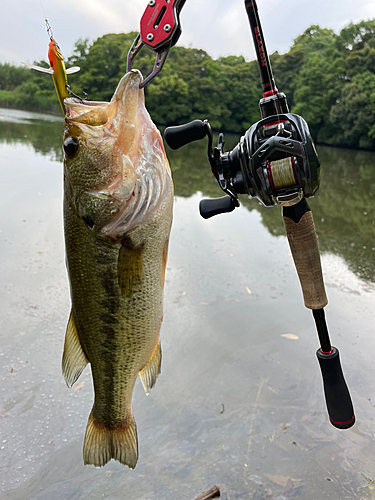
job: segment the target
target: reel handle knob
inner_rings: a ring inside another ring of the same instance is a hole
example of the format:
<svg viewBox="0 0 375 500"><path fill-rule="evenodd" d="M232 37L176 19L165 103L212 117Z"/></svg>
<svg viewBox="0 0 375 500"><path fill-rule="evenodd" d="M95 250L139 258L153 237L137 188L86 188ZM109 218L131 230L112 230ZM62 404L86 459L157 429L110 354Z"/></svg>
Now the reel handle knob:
<svg viewBox="0 0 375 500"><path fill-rule="evenodd" d="M206 136L207 132L206 124L200 120L195 120L186 124L178 126L168 127L164 132L164 137L166 142L170 148L174 150L178 149L187 144L194 141L203 139Z"/></svg>
<svg viewBox="0 0 375 500"><path fill-rule="evenodd" d="M340 429L347 429L353 426L355 422L355 418L354 411L349 391L345 381L340 362L339 352L337 348L332 347L332 353L324 353L318 348L317 355L323 378L324 390L327 408L330 420L333 426Z"/></svg>
<svg viewBox="0 0 375 500"><path fill-rule="evenodd" d="M205 219L208 219L216 215L224 213L230 213L238 206L233 198L229 196L219 198L215 199L207 199L201 200L199 207L200 211L200 215Z"/></svg>

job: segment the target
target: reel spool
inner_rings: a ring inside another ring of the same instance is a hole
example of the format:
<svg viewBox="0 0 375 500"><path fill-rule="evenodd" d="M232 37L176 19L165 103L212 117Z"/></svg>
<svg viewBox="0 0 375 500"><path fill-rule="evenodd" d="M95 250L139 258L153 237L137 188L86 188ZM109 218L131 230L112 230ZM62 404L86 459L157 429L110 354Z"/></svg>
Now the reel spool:
<svg viewBox="0 0 375 500"><path fill-rule="evenodd" d="M297 181L294 164L296 160L293 156L288 158L282 159L271 162L267 161L267 170L272 189L276 189L276 190L296 185L298 181Z"/></svg>
<svg viewBox="0 0 375 500"><path fill-rule="evenodd" d="M241 141L243 145L241 153L241 168L244 184L243 192L253 197L257 197L264 206L280 205L285 206L291 206L299 202L303 197L308 198L313 196L319 187L320 175L320 166L316 151L306 122L302 117L290 113L286 113L281 115L271 116L260 121L252 126Z"/></svg>

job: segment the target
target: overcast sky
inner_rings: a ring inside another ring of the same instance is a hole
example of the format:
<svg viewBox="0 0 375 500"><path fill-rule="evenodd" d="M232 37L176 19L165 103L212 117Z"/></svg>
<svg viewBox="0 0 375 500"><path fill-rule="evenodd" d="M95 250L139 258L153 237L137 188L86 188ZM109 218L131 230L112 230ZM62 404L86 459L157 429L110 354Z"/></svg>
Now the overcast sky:
<svg viewBox="0 0 375 500"><path fill-rule="evenodd" d="M10 62L18 65L21 61L30 62L47 58L48 37L45 29L44 16L41 4L53 30L54 36L61 48L65 58L71 54L77 38L87 38L93 40L104 34L126 32L139 30L139 21L147 5L147 0L0 0L1 10L0 33L0 62ZM258 6L269 53L277 50L281 53L288 51L294 39L312 24L333 29L337 32L348 23L375 18L375 0L258 0ZM186 0L181 16L183 33L179 41L180 45L202 48L214 57L243 54L248 61L255 58L243 0Z"/></svg>

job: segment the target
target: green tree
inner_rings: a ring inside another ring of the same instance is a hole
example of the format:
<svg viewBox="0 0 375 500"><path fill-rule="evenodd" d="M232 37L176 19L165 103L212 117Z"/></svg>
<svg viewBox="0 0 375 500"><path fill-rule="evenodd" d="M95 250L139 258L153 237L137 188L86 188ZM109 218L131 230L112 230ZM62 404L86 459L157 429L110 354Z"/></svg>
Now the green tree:
<svg viewBox="0 0 375 500"><path fill-rule="evenodd" d="M367 46L372 46L370 47L375 48L375 19L372 20L364 21L355 24L351 23L340 31L339 38L342 46L346 49L352 51L361 50Z"/></svg>
<svg viewBox="0 0 375 500"><path fill-rule="evenodd" d="M303 116L309 125L313 136L318 142L325 142L332 133L332 127L330 122L329 115L332 106L336 101L344 84L345 66L343 57L337 47L337 37L332 30L322 29L318 26L312 26L296 39L293 47L303 49L305 53L302 66L295 80L296 89L294 93L294 104L292 111Z"/></svg>
<svg viewBox="0 0 375 500"><path fill-rule="evenodd" d="M274 53L270 57L278 88L286 94L291 111L303 116L309 124L314 139L321 143L363 148L375 148L375 95L373 89L373 81L375 73L375 19L347 25L338 35L331 30L312 25L296 38L290 50L285 54ZM215 60L202 50L195 48L174 47L170 52L162 73L145 88L146 105L155 123L167 125L178 124L195 119L209 119L214 129L242 134L249 126L260 119L258 104L262 94L257 61L246 62L243 57L231 56ZM86 91L90 100L110 100L120 79L126 73L128 52L137 34L133 32L126 34L107 34L92 42L87 39L79 39L76 43L73 53L67 60L67 66L76 65L81 66L81 71L68 77L73 92L81 96ZM22 68L16 68L8 64L0 65L0 105L55 111L60 112L51 77ZM134 60L132 66L139 69L145 77L151 73L155 60L155 54L144 46ZM38 65L48 66L48 62L42 61Z"/></svg>
<svg viewBox="0 0 375 500"><path fill-rule="evenodd" d="M17 67L13 66L8 63L0 64L0 90L10 91L15 89L23 83L30 79L30 71L24 67Z"/></svg>
<svg viewBox="0 0 375 500"><path fill-rule="evenodd" d="M354 77L351 82L343 87L339 101L331 109L330 117L332 124L337 128L332 140L336 144L369 149L373 148L375 144L375 126L374 122L375 112L375 74L368 71Z"/></svg>
<svg viewBox="0 0 375 500"><path fill-rule="evenodd" d="M168 66L165 72L160 75L150 87L148 91L147 101L147 105L152 115L154 121L167 125L176 123L180 121L185 121L190 119L190 108L188 102L188 84L174 72L168 70Z"/></svg>
<svg viewBox="0 0 375 500"><path fill-rule="evenodd" d="M134 33L128 34L108 34L96 39L90 47L87 40L79 40L76 44L72 58L69 58L69 63L81 66L81 71L75 75L69 76L69 81L74 92L79 94L86 92L90 100L101 100L106 101L110 100L117 85L121 75L125 74L126 68L124 53L128 52Z"/></svg>

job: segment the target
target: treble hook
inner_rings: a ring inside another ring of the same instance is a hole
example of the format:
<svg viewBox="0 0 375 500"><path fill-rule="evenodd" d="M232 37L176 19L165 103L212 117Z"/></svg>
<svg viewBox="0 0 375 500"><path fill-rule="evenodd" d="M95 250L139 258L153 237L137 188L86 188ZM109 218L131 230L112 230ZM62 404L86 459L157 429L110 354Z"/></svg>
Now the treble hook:
<svg viewBox="0 0 375 500"><path fill-rule="evenodd" d="M74 97L78 99L83 103L84 101L84 99L83 99L72 91L69 85L66 85L65 88L69 95ZM88 96L88 95L84 90L83 93L86 99Z"/></svg>

